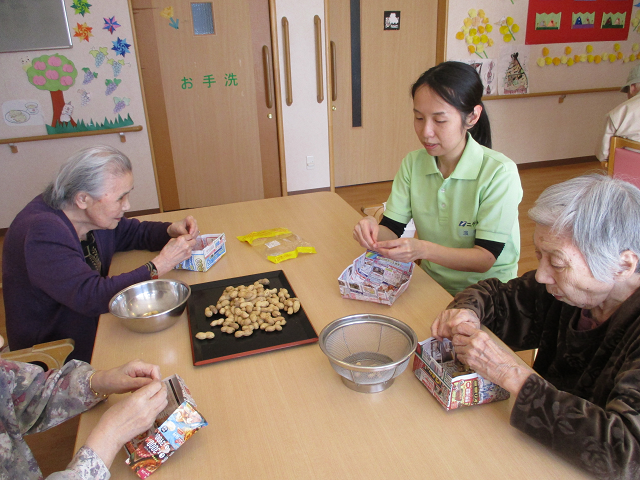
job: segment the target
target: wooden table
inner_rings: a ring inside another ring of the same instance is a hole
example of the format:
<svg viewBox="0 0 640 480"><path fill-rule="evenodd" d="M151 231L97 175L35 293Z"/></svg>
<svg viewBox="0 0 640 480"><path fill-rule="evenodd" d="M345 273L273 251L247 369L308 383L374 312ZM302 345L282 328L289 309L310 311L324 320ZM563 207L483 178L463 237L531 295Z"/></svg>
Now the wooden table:
<svg viewBox="0 0 640 480"><path fill-rule="evenodd" d="M168 330L152 334L137 334L126 329L109 313L101 317L92 363L97 369L111 368L136 357L160 365L163 377L176 373L183 377L208 424L182 447L151 477L155 480L180 478L195 479L407 479L411 478L536 479L561 479L588 478L584 474L508 424L513 400L446 412L408 368L388 390L373 394L358 393L346 387L316 343L197 367L192 365L187 314ZM330 322L345 315L370 312L390 315L411 325L421 341L430 336L430 323L452 298L418 267L408 289L392 306L341 299L336 278L363 250L352 238L352 229L361 216L336 194L324 192L190 210L204 233L226 233L228 253L206 273L174 271L166 275L192 284L283 269L318 333ZM235 236L281 226L292 230L316 247L317 253L274 265ZM122 397L113 395L107 402L82 415L76 447L81 446L105 409ZM149 252L132 252L116 255L110 271L115 275L143 264L154 256ZM124 451L117 456L111 469L113 478L137 478L125 463ZM177 221L185 216L186 211L146 216L148 220Z"/></svg>

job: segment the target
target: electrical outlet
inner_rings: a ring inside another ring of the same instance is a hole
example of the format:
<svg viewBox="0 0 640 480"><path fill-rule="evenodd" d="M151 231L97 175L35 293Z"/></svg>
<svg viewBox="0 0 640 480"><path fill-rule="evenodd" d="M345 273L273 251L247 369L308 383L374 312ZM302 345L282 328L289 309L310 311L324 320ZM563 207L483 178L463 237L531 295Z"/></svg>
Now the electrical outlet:
<svg viewBox="0 0 640 480"><path fill-rule="evenodd" d="M307 156L306 159L306 165L307 169L314 169L315 165L315 163L314 156Z"/></svg>

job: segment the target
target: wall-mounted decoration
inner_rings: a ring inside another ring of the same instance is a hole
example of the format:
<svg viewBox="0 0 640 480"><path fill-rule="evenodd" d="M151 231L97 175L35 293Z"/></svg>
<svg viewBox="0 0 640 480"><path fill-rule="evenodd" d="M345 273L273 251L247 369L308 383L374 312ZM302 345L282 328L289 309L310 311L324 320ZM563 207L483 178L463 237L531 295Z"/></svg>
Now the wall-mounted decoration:
<svg viewBox="0 0 640 480"><path fill-rule="evenodd" d="M106 89L105 91L105 95L111 95L118 87L122 80L113 78L115 79L109 79L105 80Z"/></svg>
<svg viewBox="0 0 640 480"><path fill-rule="evenodd" d="M225 81L224 84L225 87L234 87L239 85L239 80L237 74L233 73L225 73L224 76ZM190 90L194 88L193 77L185 77L180 80L181 84L181 89L186 90ZM207 74L203 75L203 79L202 84L206 85L207 88L211 88L213 85L217 84L214 74Z"/></svg>
<svg viewBox="0 0 640 480"><path fill-rule="evenodd" d="M108 53L108 49L105 47L101 47L97 49L94 48L89 51L89 55L90 54L94 57L95 61L95 67L98 68L102 65L107 58Z"/></svg>
<svg viewBox="0 0 640 480"><path fill-rule="evenodd" d="M626 22L626 12L624 13L603 13L602 18L601 28L606 29L624 29Z"/></svg>
<svg viewBox="0 0 640 480"><path fill-rule="evenodd" d="M110 49L116 52L116 56L120 55L124 57L126 53L130 53L129 47L131 46L130 44L126 43L126 39L120 39L118 36L117 40L112 42L114 46Z"/></svg>
<svg viewBox="0 0 640 480"><path fill-rule="evenodd" d="M400 30L400 11L384 11L384 30Z"/></svg>
<svg viewBox="0 0 640 480"><path fill-rule="evenodd" d="M497 70L496 61L492 59L474 59L472 60L464 60L463 62L468 64L474 67L481 79L484 87L483 95L494 95L498 93L498 83L496 74Z"/></svg>
<svg viewBox="0 0 640 480"><path fill-rule="evenodd" d="M169 26L177 30L179 27L179 19L174 18L174 8L172 7L165 7L160 13L160 15L164 18L169 20Z"/></svg>
<svg viewBox="0 0 640 480"><path fill-rule="evenodd" d="M67 90L75 83L75 79L78 73L73 62L63 55L57 54L52 55L43 55L33 59L31 67L27 69L27 74L29 82L39 90L46 90L50 92L53 109L53 117L50 126L55 127L61 120L62 110L66 106L63 92ZM68 122L75 126L75 121L69 116Z"/></svg>
<svg viewBox="0 0 640 480"><path fill-rule="evenodd" d="M579 12L577 13L572 13L572 23L571 28L576 29L595 28L595 12Z"/></svg>
<svg viewBox="0 0 640 480"><path fill-rule="evenodd" d="M81 106L87 106L89 103L91 99L91 93L83 89L78 89L77 91L81 96Z"/></svg>
<svg viewBox="0 0 640 480"><path fill-rule="evenodd" d="M513 45L511 46L505 46L500 49L500 57L498 61L499 89L499 93L503 95L524 94L529 92L528 58L528 48L521 45Z"/></svg>
<svg viewBox="0 0 640 480"><path fill-rule="evenodd" d="M503 36L503 42L508 43L512 41L516 41L515 33L519 33L519 25L515 23L514 19L509 16L508 17L504 17L495 25L500 25L499 31Z"/></svg>
<svg viewBox="0 0 640 480"><path fill-rule="evenodd" d="M117 28L121 27L121 25L115 20L115 16L113 16L109 18L103 18L104 22L103 30L107 30L112 34L113 34Z"/></svg>
<svg viewBox="0 0 640 480"><path fill-rule="evenodd" d="M89 4L86 0L74 0L71 6L75 11L75 13L84 17L85 14L89 14L90 12L90 7L93 5Z"/></svg>
<svg viewBox="0 0 640 480"><path fill-rule="evenodd" d="M90 83L96 78L99 76L96 72L92 72L88 67L85 67L81 69L84 72L83 85L86 85Z"/></svg>
<svg viewBox="0 0 640 480"><path fill-rule="evenodd" d="M632 31L640 33L638 29L640 25L640 9L637 9L634 16L631 20L631 24L633 28ZM637 7L640 7L640 3L633 6Z"/></svg>
<svg viewBox="0 0 640 480"><path fill-rule="evenodd" d="M89 27L86 22L83 24L77 23L77 27L74 27L74 32L75 30L74 37L80 38L80 40L84 40L88 42L89 42L89 38L93 36L92 31L92 27Z"/></svg>
<svg viewBox="0 0 640 480"><path fill-rule="evenodd" d="M108 58L107 63L112 66L113 74L114 77L118 77L120 75L122 68L125 64L124 60L122 59L117 60L113 59L109 59Z"/></svg>
<svg viewBox="0 0 640 480"><path fill-rule="evenodd" d="M13 127L37 125L44 125L44 120L37 101L33 100L10 100L2 103L2 114L6 125Z"/></svg>
<svg viewBox="0 0 640 480"><path fill-rule="evenodd" d="M614 41L627 40L629 29L628 21L631 17L633 0L594 0L586 1L566 0L529 0L527 26L525 44L537 44L566 43L601 41Z"/></svg>
<svg viewBox="0 0 640 480"><path fill-rule="evenodd" d="M113 111L115 115L116 114L120 112L120 111L130 104L130 99L125 97L122 98L118 97L114 97L114 102L115 106Z"/></svg>
<svg viewBox="0 0 640 480"><path fill-rule="evenodd" d="M562 13L536 13L535 26L535 30L558 30L560 27Z"/></svg>
<svg viewBox="0 0 640 480"><path fill-rule="evenodd" d="M463 18L463 26L456 34L456 39L463 40L467 43L467 50L470 54L474 54L481 58L488 58L486 49L494 45L494 40L489 36L493 30L493 26L489 23L490 21L483 10L470 9L467 13L467 17Z"/></svg>

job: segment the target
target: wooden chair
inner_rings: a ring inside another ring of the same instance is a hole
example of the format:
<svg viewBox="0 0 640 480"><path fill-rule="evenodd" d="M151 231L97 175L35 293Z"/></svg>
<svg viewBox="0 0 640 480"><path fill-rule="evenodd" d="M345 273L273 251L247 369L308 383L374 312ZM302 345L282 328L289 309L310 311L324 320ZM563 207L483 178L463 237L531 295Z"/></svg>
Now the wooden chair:
<svg viewBox="0 0 640 480"><path fill-rule="evenodd" d="M373 216L379 223L384 211L384 204L376 204L378 205L366 206L361 207L362 213L366 216Z"/></svg>
<svg viewBox="0 0 640 480"><path fill-rule="evenodd" d="M613 176L629 182L640 188L640 142L633 141L625 138L615 136L611 138L609 156L607 168L609 176ZM629 148L639 150L638 152L627 149Z"/></svg>
<svg viewBox="0 0 640 480"><path fill-rule="evenodd" d="M46 365L48 370L62 367L67 357L74 349L75 344L73 339L68 338L61 340L39 344L32 347L19 350L2 353L0 357L5 360L29 363L37 362Z"/></svg>

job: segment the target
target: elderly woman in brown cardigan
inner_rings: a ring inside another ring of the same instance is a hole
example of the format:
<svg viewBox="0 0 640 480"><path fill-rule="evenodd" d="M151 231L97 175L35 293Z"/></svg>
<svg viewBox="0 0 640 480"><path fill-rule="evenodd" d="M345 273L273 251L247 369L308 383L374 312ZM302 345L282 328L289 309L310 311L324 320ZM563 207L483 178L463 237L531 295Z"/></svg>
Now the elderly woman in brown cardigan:
<svg viewBox="0 0 640 480"><path fill-rule="evenodd" d="M597 477L609 479L640 479L640 288L640 190L628 183L596 174L573 179L546 189L528 214L536 224L534 241L539 268L506 283L491 278L469 287L458 295L433 323L432 334L439 338L452 338L458 358L483 376L509 390L516 399L511 415L511 424ZM485 325L514 350L539 348L533 369L518 364L479 328Z"/></svg>

